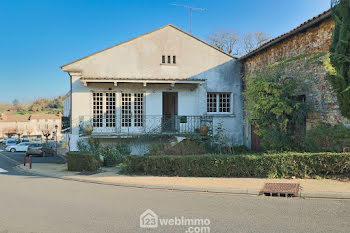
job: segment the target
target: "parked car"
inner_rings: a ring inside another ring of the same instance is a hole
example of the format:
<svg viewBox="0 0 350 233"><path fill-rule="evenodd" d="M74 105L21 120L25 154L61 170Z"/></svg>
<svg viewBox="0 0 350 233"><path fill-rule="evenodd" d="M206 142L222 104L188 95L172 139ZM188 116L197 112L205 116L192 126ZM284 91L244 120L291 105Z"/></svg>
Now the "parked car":
<svg viewBox="0 0 350 233"><path fill-rule="evenodd" d="M28 147L28 148L26 152L26 156L32 155L43 156L41 157L50 156L54 156L55 154L55 148L51 145L44 143L31 143Z"/></svg>
<svg viewBox="0 0 350 233"><path fill-rule="evenodd" d="M7 139L8 138L2 138L1 140L0 138L0 143L3 144L5 144Z"/></svg>
<svg viewBox="0 0 350 233"><path fill-rule="evenodd" d="M16 139L8 138L6 141L5 145L8 146L17 145L17 143Z"/></svg>
<svg viewBox="0 0 350 233"><path fill-rule="evenodd" d="M28 147L31 143L27 142L23 142L21 143L20 143L16 145L10 145L5 148L6 151L13 152L26 152Z"/></svg>
<svg viewBox="0 0 350 233"><path fill-rule="evenodd" d="M19 141L24 142L29 142L31 141L27 138L23 138Z"/></svg>

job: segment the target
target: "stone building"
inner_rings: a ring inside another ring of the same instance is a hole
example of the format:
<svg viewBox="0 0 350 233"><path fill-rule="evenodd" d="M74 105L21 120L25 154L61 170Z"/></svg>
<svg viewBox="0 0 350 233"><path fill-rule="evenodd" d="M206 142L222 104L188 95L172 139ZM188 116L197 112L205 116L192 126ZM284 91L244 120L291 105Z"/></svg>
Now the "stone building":
<svg viewBox="0 0 350 233"><path fill-rule="evenodd" d="M349 123L340 113L336 96L332 91L331 85L327 80L327 74L323 66L323 61L331 43L332 39L332 35L335 23L331 16L331 11L328 10L305 22L291 31L269 41L258 48L252 51L239 59L242 63L243 75L248 75L257 70L269 65L284 61L288 61L287 69L299 72L309 77L311 84L308 90L305 94L305 101L312 107L312 111L306 119L306 129L312 128L317 122L322 121L328 122L332 124L341 123ZM259 149L259 141L257 137L254 133L254 127L251 127L249 123L245 121L245 145L254 149Z"/></svg>
<svg viewBox="0 0 350 233"><path fill-rule="evenodd" d="M62 138L61 133L61 114L25 114L23 115L11 113L0 113L0 138L7 137L11 134L13 136L17 136L18 132L23 138L23 136L28 137L39 137L37 138L43 137L43 132L50 131L50 138L54 136L56 131L55 127L57 124L57 135L59 140Z"/></svg>

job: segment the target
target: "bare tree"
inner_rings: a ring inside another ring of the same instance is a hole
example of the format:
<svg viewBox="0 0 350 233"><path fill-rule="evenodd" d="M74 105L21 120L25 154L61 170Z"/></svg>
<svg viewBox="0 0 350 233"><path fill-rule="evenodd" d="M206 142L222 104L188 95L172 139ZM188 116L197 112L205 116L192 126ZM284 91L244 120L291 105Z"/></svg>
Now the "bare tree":
<svg viewBox="0 0 350 233"><path fill-rule="evenodd" d="M16 129L12 127L9 127L4 129L5 135L9 138L16 133L15 132Z"/></svg>
<svg viewBox="0 0 350 233"><path fill-rule="evenodd" d="M222 29L219 31L215 32L210 35L209 36L208 38L210 42L211 43L220 49L230 54L236 55L238 51L237 50L237 46L236 46L238 43L240 38L239 34L232 30L226 30ZM235 48L235 52L234 50Z"/></svg>
<svg viewBox="0 0 350 233"><path fill-rule="evenodd" d="M16 127L15 130L15 134L17 135L18 139L21 139L21 137L24 133L24 130L21 128Z"/></svg>
<svg viewBox="0 0 350 233"><path fill-rule="evenodd" d="M241 51L242 55L248 53L253 50L257 48L269 40L269 37L267 33L261 31L257 31L259 32L249 33L243 34L241 38Z"/></svg>
<svg viewBox="0 0 350 233"><path fill-rule="evenodd" d="M33 132L34 131L32 127L28 127L26 130L28 135L30 136Z"/></svg>
<svg viewBox="0 0 350 233"><path fill-rule="evenodd" d="M46 141L47 144L48 140L48 139L51 134L51 130L47 129L42 129L41 132L42 130L42 135L45 137Z"/></svg>
<svg viewBox="0 0 350 233"><path fill-rule="evenodd" d="M208 36L208 39L210 43L228 53L234 55L243 55L257 48L267 41L269 37L267 33L260 31L252 33L239 34L233 30L220 30L213 33Z"/></svg>

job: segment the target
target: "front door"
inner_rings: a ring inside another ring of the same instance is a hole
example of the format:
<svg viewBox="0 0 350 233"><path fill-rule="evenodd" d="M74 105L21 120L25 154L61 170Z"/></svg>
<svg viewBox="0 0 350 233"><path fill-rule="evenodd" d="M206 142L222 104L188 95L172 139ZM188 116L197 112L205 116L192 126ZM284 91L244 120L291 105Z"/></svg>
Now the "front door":
<svg viewBox="0 0 350 233"><path fill-rule="evenodd" d="M163 104L162 128L163 133L164 132L169 131L176 131L178 127L177 128L177 123L178 103L178 93L176 92L163 92L163 96L162 100Z"/></svg>

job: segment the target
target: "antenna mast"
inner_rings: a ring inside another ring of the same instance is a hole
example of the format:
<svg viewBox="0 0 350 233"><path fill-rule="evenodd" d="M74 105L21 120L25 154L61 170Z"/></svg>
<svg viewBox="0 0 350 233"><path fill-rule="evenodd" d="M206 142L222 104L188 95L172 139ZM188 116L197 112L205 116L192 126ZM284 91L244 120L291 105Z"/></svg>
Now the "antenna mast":
<svg viewBox="0 0 350 233"><path fill-rule="evenodd" d="M182 7L188 9L189 9L190 17L190 33L192 33L192 10L203 11L208 11L207 9L201 8L197 8L185 5L179 4L172 4L170 5Z"/></svg>

